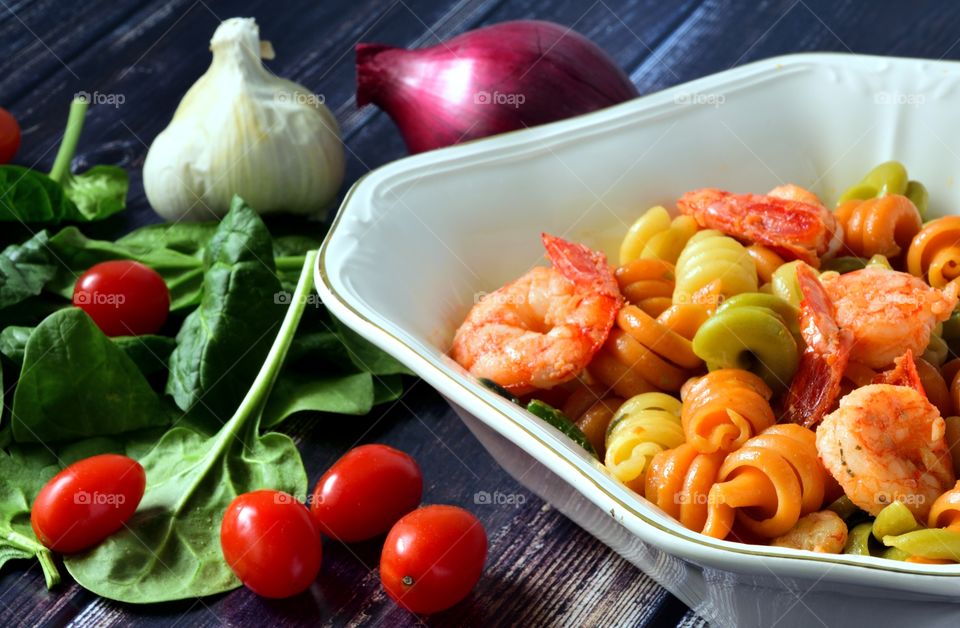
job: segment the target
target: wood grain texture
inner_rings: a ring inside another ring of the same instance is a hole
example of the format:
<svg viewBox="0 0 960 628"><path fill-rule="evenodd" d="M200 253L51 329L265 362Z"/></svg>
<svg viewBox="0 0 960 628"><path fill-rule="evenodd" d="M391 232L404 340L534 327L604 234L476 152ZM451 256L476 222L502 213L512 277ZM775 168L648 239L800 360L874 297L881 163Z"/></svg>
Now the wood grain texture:
<svg viewBox="0 0 960 628"><path fill-rule="evenodd" d="M148 144L166 125L182 94L209 65L208 41L220 18L254 15L278 54L268 65L277 73L322 94L342 125L348 152L348 184L369 170L406 154L401 139L387 116L373 108L355 109L353 47L361 40L411 47L426 46L480 25L509 19L542 18L568 25L596 41L628 72L642 92L649 92L758 59L796 51L829 50L959 59L960 11L950 1L843 3L826 0L768 0L759 2L616 0L581 2L574 0L87 0L0 0L0 105L13 110L25 131L19 162L49 169L72 95L80 90L124 96L120 107L94 106L88 118L78 164L114 162L132 169L131 210L89 230L93 235L112 236L157 219L145 202L139 172ZM491 538L488 568L473 595L457 607L423 622L397 609L381 592L376 573L378 541L351 546L326 542L323 573L308 593L287 601L264 601L242 590L208 599L145 607L122 605L96 598L68 580L54 592L45 591L38 566L17 565L0 571L0 625L369 625L562 625L700 626L704 624L649 579L510 479L492 460L436 393L419 382L399 401L362 418L317 415L298 419L286 428L298 440L312 482L346 449L360 442L384 442L414 454L424 469L427 502L461 504L478 514ZM478 491L507 493L522 504L505 506L474 504Z"/></svg>

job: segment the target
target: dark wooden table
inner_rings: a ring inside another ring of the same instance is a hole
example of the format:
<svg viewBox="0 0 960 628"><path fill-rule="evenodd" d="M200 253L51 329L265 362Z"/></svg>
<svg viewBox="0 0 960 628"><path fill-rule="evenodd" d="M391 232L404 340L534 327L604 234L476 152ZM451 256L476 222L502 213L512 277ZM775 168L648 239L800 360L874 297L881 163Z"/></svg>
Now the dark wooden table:
<svg viewBox="0 0 960 628"><path fill-rule="evenodd" d="M271 69L323 95L341 123L348 156L346 189L361 174L406 154L390 119L373 108L355 109L352 47L361 40L419 47L484 24L519 18L549 19L573 27L605 48L646 93L764 57L799 51L826 51L960 59L960 7L949 1L838 2L834 0L775 0L755 2L632 0L312 0L151 0L0 0L0 105L14 112L24 131L19 163L50 167L71 97L78 91L122 96L122 104L93 106L88 118L79 161L122 164L132 171L130 210L95 229L108 236L157 219L145 201L139 173L148 144L167 123L181 96L209 64L208 40L220 20L234 16L254 16L278 53ZM420 461L427 482L425 502L460 504L478 514L490 537L490 553L486 572L470 599L424 623L443 625L702 625L685 606L611 551L514 482L490 458L435 392L417 382L400 401L363 418L303 417L287 428L297 438L312 480L348 448L360 442L384 442L410 452ZM242 589L214 598L142 608L103 601L68 580L52 592L45 591L39 567L8 566L0 576L0 625L70 624L293 625L407 625L421 622L393 605L380 588L376 570L380 546L375 542L348 547L327 541L322 574L308 593L287 601L264 601ZM477 505L473 496L480 491L510 493L520 505Z"/></svg>

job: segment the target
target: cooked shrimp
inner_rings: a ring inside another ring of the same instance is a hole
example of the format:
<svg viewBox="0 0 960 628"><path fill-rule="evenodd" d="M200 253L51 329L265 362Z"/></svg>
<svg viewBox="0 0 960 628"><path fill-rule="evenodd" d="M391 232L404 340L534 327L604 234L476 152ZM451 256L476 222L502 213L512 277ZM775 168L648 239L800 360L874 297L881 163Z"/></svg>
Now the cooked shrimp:
<svg viewBox="0 0 960 628"><path fill-rule="evenodd" d="M854 342L850 359L876 369L886 367L908 349L918 356L925 350L930 340L930 334L936 324L947 319L957 304L957 284L951 284L942 291L929 286L922 280L911 275L878 267L870 267L842 275L826 274L820 279L835 306L838 325L853 332Z"/></svg>
<svg viewBox="0 0 960 628"><path fill-rule="evenodd" d="M774 188L767 194L769 196L786 200L801 202L819 208L821 219L827 232L826 237L826 250L819 255L823 258L830 258L837 254L843 245L844 233L842 225L836 218L834 212L828 209L813 192L793 184L784 184Z"/></svg>
<svg viewBox="0 0 960 628"><path fill-rule="evenodd" d="M825 417L816 432L817 448L822 462L843 488L846 494L857 506L874 515L894 500L903 502L920 521L925 521L935 499L954 484L954 474L951 457L945 438L945 423L938 411L921 393L914 388L884 384L872 384L856 389L841 400L838 409Z"/></svg>
<svg viewBox="0 0 960 628"><path fill-rule="evenodd" d="M715 188L698 189L684 194L678 201L677 205L681 213L693 216L700 226L721 231L735 238L764 245L786 259L800 259L815 267L819 266L819 258L834 254L842 245L843 231L835 217L813 193L794 185L784 185L773 189L769 195L749 194L735 194Z"/></svg>
<svg viewBox="0 0 960 628"><path fill-rule="evenodd" d="M800 518L796 525L784 535L775 538L770 542L770 546L786 547L824 553L842 553L847 541L848 529L842 518L830 509L812 513Z"/></svg>
<svg viewBox="0 0 960 628"><path fill-rule="evenodd" d="M798 264L796 271L797 284L802 295L799 316L800 331L805 343L805 348L785 400L785 419L812 429L832 407L839 394L842 381L851 353L854 337L850 331L840 328L836 319L836 310L829 296L813 270L803 264Z"/></svg>
<svg viewBox="0 0 960 628"><path fill-rule="evenodd" d="M474 306L456 333L451 352L453 359L477 377L489 378L517 395L552 387L575 378L586 366L608 336L622 301L616 281L603 254L543 233L542 239L553 267L537 267L518 279L487 295Z"/></svg>

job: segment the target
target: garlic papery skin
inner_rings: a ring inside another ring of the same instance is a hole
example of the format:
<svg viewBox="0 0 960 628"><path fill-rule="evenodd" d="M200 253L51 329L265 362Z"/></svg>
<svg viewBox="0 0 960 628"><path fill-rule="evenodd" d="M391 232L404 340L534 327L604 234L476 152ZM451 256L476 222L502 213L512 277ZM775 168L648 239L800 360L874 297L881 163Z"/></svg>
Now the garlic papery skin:
<svg viewBox="0 0 960 628"><path fill-rule="evenodd" d="M220 24L211 41L212 64L183 97L168 127L156 137L148 152L143 169L144 188L152 208L166 220L207 220L225 215L235 193L261 213L280 212L322 215L333 203L344 177L345 157L336 120L320 98L298 84L272 75L262 64L261 55L269 57L273 51L268 42L261 43L256 22L250 18L231 18Z"/></svg>

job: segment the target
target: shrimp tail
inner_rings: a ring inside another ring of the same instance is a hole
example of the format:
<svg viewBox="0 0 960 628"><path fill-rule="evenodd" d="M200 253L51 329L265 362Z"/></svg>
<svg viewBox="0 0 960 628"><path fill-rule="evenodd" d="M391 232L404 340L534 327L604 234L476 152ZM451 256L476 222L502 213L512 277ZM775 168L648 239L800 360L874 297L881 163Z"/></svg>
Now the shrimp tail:
<svg viewBox="0 0 960 628"><path fill-rule="evenodd" d="M581 244L573 243L546 233L542 233L541 237L548 258L556 269L567 279L579 285L591 286L594 292L619 299L621 298L617 282L604 254L593 250Z"/></svg>
<svg viewBox="0 0 960 628"><path fill-rule="evenodd" d="M830 411L840 392L840 386L853 344L853 335L847 330L841 329L836 322L836 313L832 302L812 270L807 266L799 265L797 269L797 280L803 296L800 306L800 319L801 333L807 346L801 357L797 372L788 391L785 406L785 419L812 429Z"/></svg>
<svg viewBox="0 0 960 628"><path fill-rule="evenodd" d="M916 390L926 398L926 394L915 362L912 350L908 349L903 355L895 359L894 368L878 374L873 378L872 383L877 384L885 384L910 387Z"/></svg>
<svg viewBox="0 0 960 628"><path fill-rule="evenodd" d="M786 259L799 259L815 267L819 265L818 253L826 251L829 227L824 220L824 213L820 207L804 201L757 194L736 194L713 188L705 188L687 192L678 200L677 205L681 213L693 216L700 226L721 231L736 238L767 246Z"/></svg>

